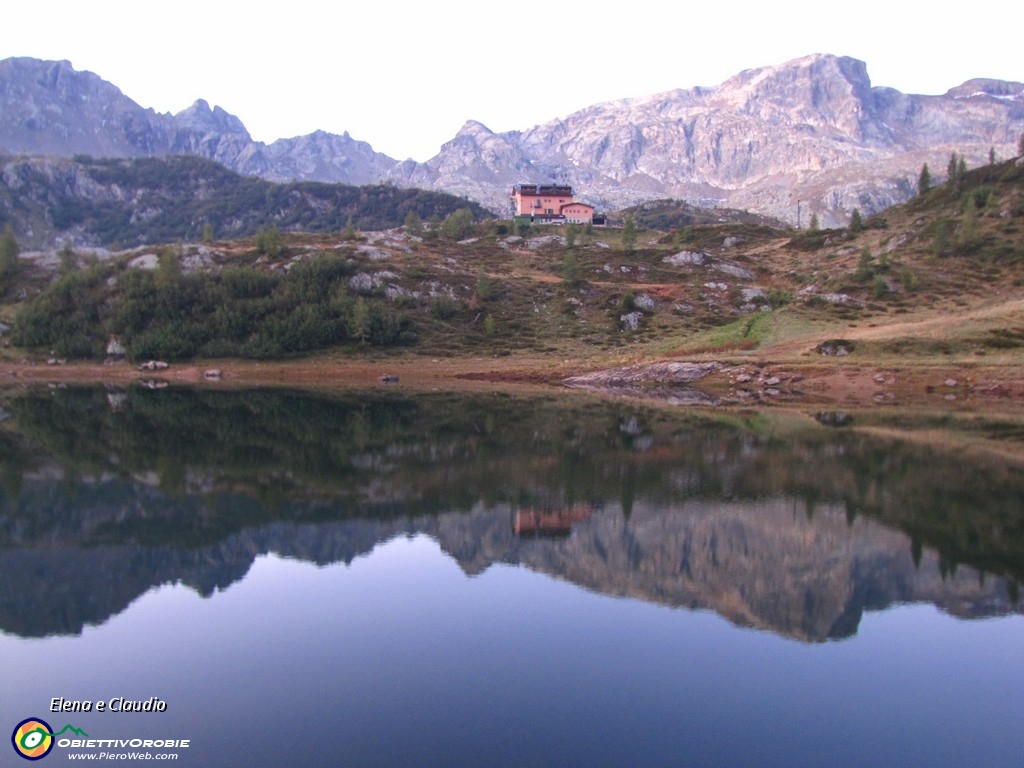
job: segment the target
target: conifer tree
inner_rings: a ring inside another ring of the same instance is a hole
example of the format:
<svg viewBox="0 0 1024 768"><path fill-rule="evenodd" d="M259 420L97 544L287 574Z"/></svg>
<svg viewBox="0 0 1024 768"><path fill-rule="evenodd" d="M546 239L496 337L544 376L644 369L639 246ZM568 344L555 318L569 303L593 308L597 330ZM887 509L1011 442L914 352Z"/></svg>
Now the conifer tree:
<svg viewBox="0 0 1024 768"><path fill-rule="evenodd" d="M431 239L436 239L440 232L442 224L441 220L438 214L435 212L429 217L427 230L424 235L429 235Z"/></svg>
<svg viewBox="0 0 1024 768"><path fill-rule="evenodd" d="M957 233L957 244L960 250L965 253L971 252L979 246L979 233L978 218L974 200L972 198L965 201L964 207Z"/></svg>
<svg viewBox="0 0 1024 768"><path fill-rule="evenodd" d="M569 251L564 254L563 259L562 273L563 283L567 286L571 287L577 285L580 279L579 274L579 266L577 258L573 252Z"/></svg>
<svg viewBox="0 0 1024 768"><path fill-rule="evenodd" d="M580 232L580 228L578 224L574 223L570 223L566 228L565 241L566 239L566 247L571 248L575 247L576 239Z"/></svg>
<svg viewBox="0 0 1024 768"><path fill-rule="evenodd" d="M281 232L275 224L269 229L261 228L256 234L254 243L257 253L272 257L276 257L280 255L284 248Z"/></svg>
<svg viewBox="0 0 1024 768"><path fill-rule="evenodd" d="M622 233L622 242L623 246L626 251L632 251L635 245L637 233L636 226L632 216L630 215L626 217Z"/></svg>
<svg viewBox="0 0 1024 768"><path fill-rule="evenodd" d="M77 255L70 242L65 242L58 253L59 263L59 274L63 276L72 273L77 267Z"/></svg>
<svg viewBox="0 0 1024 768"><path fill-rule="evenodd" d="M423 225L421 217L414 211L410 209L405 218L404 225L407 234L418 237L422 236L423 230Z"/></svg>
<svg viewBox="0 0 1024 768"><path fill-rule="evenodd" d="M931 177L928 164L924 163L921 170L918 182L918 191L919 195L924 195L931 187Z"/></svg>
<svg viewBox="0 0 1024 768"><path fill-rule="evenodd" d="M0 238L0 277L6 278L12 275L17 269L19 263L18 258L20 249L12 228L10 224L6 225Z"/></svg>
<svg viewBox="0 0 1024 768"><path fill-rule="evenodd" d="M947 168L947 176L948 180L954 180L957 178L958 168L958 157L955 151L951 155Z"/></svg>
<svg viewBox="0 0 1024 768"><path fill-rule="evenodd" d="M473 222L472 212L466 208L462 208L453 212L447 216L441 226L441 233L447 240L457 241L466 237L470 234Z"/></svg>

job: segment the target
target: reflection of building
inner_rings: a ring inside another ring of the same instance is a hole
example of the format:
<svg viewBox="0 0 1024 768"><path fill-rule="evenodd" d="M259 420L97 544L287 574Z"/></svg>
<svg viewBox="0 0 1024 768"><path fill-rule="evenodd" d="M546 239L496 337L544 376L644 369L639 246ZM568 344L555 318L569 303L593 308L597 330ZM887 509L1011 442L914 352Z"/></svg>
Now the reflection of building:
<svg viewBox="0 0 1024 768"><path fill-rule="evenodd" d="M570 532L573 524L590 518L592 514L592 506L585 504L577 504L570 507L547 510L540 510L532 508L525 508L516 511L513 523L513 531L520 536L567 536Z"/></svg>
<svg viewBox="0 0 1024 768"><path fill-rule="evenodd" d="M592 223L594 216L594 206L574 200L574 193L571 186L557 185L519 184L512 187L513 215L516 219L529 217L530 221L537 221L555 223Z"/></svg>

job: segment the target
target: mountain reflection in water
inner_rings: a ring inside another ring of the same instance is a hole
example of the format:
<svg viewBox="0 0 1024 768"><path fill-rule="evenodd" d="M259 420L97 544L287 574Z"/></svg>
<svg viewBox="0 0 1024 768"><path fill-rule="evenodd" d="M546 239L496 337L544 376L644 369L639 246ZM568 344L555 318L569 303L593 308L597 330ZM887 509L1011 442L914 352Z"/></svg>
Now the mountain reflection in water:
<svg viewBox="0 0 1024 768"><path fill-rule="evenodd" d="M711 609L733 622L812 642L853 635L864 611L923 601L965 619L1020 611L1018 584L1024 572L1024 476L1018 463L849 428L836 430L807 418L696 414L593 399L368 391L329 395L282 391L243 392L82 388L9 394L2 407L12 415L0 433L0 630L27 637L80 633L85 626L102 624L155 586L180 582L206 596L244 578L257 557L269 553L319 564L349 562L397 535L425 534L436 540L467 574L478 574L494 563L519 564L598 592L678 607Z"/></svg>

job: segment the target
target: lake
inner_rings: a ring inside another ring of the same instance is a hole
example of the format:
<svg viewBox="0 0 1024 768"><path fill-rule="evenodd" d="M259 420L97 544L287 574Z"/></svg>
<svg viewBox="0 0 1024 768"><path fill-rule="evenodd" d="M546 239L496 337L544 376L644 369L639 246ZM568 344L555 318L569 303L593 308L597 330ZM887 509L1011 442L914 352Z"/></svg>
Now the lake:
<svg viewBox="0 0 1024 768"><path fill-rule="evenodd" d="M697 411L553 390L536 394L413 391L399 387L323 392L131 387L13 388L0 393L0 656L5 677L0 715L10 733L3 765L21 762L11 754L35 727L48 761L147 754L186 766L1020 766L1024 679L1024 422L1017 417L897 412Z"/></svg>

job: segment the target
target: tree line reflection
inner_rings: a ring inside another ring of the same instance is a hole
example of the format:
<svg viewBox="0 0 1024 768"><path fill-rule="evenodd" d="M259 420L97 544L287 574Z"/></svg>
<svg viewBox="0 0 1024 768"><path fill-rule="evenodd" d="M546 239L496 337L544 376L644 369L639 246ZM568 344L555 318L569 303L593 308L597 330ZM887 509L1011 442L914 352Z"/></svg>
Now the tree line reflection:
<svg viewBox="0 0 1024 768"><path fill-rule="evenodd" d="M576 397L517 397L499 393L473 395L372 390L327 395L285 390L224 391L171 388L157 391L90 387L7 393L0 441L0 629L26 636L79 632L112 616L154 585L181 581L205 596L242 578L257 555L272 552L318 563L348 562L394 535L425 532L472 574L498 561L520 563L599 591L678 606L713 608L734 621L810 641L851 635L862 612L898 602L927 601L966 618L1018 610L1020 580L1024 572L1024 477L1017 462L959 452L954 435L941 445L820 424L811 414L786 420L755 413L693 413Z"/></svg>

